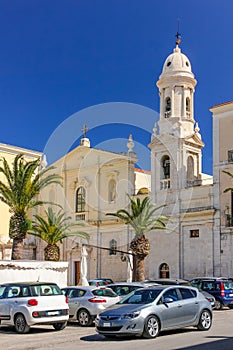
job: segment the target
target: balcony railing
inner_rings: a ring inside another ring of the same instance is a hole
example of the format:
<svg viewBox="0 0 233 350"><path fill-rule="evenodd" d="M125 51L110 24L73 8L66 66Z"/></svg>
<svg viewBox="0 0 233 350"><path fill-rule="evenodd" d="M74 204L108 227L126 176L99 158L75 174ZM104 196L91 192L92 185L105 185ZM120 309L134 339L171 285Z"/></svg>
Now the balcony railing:
<svg viewBox="0 0 233 350"><path fill-rule="evenodd" d="M171 117L171 111L167 111L164 113L164 117L167 118Z"/></svg>
<svg viewBox="0 0 233 350"><path fill-rule="evenodd" d="M170 179L163 179L165 180L161 180L160 183L160 189L163 190L171 188L170 187Z"/></svg>

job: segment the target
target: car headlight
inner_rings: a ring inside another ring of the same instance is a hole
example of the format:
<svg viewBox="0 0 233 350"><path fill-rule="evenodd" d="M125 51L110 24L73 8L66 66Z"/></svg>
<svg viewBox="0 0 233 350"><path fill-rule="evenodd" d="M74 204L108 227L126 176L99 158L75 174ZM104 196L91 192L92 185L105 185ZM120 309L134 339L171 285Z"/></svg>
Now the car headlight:
<svg viewBox="0 0 233 350"><path fill-rule="evenodd" d="M132 319L138 317L140 315L140 311L138 311L134 312L128 313L121 315L121 319Z"/></svg>

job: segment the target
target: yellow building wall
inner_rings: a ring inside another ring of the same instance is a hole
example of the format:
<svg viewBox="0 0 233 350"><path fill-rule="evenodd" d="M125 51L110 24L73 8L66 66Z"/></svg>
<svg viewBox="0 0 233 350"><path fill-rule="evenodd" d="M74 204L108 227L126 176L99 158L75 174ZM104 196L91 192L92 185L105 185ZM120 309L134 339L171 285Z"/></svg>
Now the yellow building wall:
<svg viewBox="0 0 233 350"><path fill-rule="evenodd" d="M25 155L24 156L26 160L30 160L35 159L42 156L41 152L34 151L22 148L15 146L3 144L0 143L0 159L4 158L3 157L7 160L8 164L12 164L16 155L21 153ZM1 201L0 202L0 245L1 243L6 244L9 240L9 225L10 215L9 208L6 204ZM1 172L0 175L0 180L4 182L4 176ZM2 160L0 163L1 167L3 165Z"/></svg>

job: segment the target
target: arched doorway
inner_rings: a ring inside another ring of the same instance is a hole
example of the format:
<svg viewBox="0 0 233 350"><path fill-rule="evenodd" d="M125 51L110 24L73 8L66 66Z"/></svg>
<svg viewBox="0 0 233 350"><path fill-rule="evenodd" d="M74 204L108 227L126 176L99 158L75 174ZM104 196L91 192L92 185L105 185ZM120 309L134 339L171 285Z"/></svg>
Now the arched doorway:
<svg viewBox="0 0 233 350"><path fill-rule="evenodd" d="M170 277L170 273L168 264L164 263L160 265L159 270L159 277L162 278L168 278Z"/></svg>

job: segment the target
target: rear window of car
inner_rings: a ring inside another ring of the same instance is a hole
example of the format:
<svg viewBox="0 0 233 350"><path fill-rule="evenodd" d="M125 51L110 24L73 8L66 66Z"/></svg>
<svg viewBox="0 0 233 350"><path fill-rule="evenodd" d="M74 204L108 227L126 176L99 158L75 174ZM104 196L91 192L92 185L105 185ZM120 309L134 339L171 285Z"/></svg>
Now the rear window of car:
<svg viewBox="0 0 233 350"><path fill-rule="evenodd" d="M61 295L62 293L59 287L55 284L42 284L40 285L33 285L30 287L32 295L35 296L48 296L57 295Z"/></svg>
<svg viewBox="0 0 233 350"><path fill-rule="evenodd" d="M230 281L226 281L222 282L224 286L224 289L227 290L233 289L233 283Z"/></svg>
<svg viewBox="0 0 233 350"><path fill-rule="evenodd" d="M118 295L110 288L102 288L104 289L100 288L102 289L96 289L92 290L92 294L96 296L112 297L116 297Z"/></svg>

